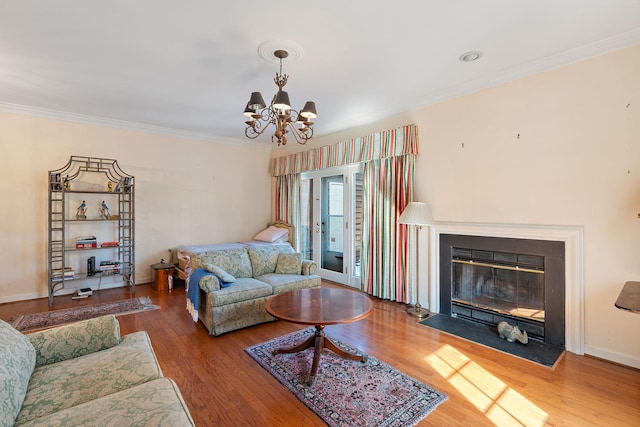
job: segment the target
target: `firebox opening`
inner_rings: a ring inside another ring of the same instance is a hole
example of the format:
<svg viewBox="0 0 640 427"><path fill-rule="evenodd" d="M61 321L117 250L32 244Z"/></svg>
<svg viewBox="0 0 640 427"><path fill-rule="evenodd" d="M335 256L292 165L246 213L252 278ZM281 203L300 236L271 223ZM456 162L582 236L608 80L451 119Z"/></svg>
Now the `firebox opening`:
<svg viewBox="0 0 640 427"><path fill-rule="evenodd" d="M441 313L493 326L504 320L528 332L529 338L564 347L564 242L458 235L441 235L440 257L441 271Z"/></svg>
<svg viewBox="0 0 640 427"><path fill-rule="evenodd" d="M498 252L460 248L452 248L453 273L452 304L452 315L477 317L479 321L490 320L494 323L494 314L499 321L501 314L505 320L526 329L531 337L544 339L544 319L545 315L544 298L544 257L531 255Z"/></svg>

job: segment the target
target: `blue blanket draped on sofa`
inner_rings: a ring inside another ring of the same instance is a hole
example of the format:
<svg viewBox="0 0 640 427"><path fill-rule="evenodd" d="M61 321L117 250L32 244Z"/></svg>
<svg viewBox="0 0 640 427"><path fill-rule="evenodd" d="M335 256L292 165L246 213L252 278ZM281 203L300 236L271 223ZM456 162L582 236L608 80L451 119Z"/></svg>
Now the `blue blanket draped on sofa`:
<svg viewBox="0 0 640 427"><path fill-rule="evenodd" d="M199 286L200 281L203 277L214 274L204 269L195 269L191 274L188 279L187 284L187 309L191 315L194 322L198 322L198 308Z"/></svg>

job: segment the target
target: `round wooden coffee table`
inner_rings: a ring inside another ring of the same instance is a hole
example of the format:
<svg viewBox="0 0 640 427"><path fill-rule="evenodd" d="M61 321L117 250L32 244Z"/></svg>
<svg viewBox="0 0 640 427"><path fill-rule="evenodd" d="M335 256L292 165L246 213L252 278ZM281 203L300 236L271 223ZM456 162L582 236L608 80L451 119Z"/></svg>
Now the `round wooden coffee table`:
<svg viewBox="0 0 640 427"><path fill-rule="evenodd" d="M340 356L362 362L366 361L364 356L350 353L336 346L324 333L324 326L354 322L370 315L373 310L373 304L367 295L355 291L331 288L310 288L290 291L276 295L269 299L266 304L266 310L272 315L277 318L295 323L315 326L315 334L305 341L290 348L282 348L275 350L273 354L282 353L293 353L314 347L314 357L308 380L308 385L312 384L316 376L321 352L325 347Z"/></svg>

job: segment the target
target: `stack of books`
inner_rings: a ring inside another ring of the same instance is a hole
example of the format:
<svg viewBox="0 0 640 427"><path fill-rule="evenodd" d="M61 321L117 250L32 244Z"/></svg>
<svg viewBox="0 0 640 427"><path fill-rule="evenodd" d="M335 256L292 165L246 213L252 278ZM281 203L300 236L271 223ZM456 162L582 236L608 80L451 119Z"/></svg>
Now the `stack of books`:
<svg viewBox="0 0 640 427"><path fill-rule="evenodd" d="M90 288L80 288L82 289L77 289L75 295L71 298L74 299L81 299L86 298L92 295L92 289Z"/></svg>
<svg viewBox="0 0 640 427"><path fill-rule="evenodd" d="M77 237L76 240L76 249L80 249L95 248L97 247L97 240L95 236L83 236L81 237Z"/></svg>
<svg viewBox="0 0 640 427"><path fill-rule="evenodd" d="M99 270L103 275L118 274L120 273L121 269L121 262L119 261L101 261L99 266Z"/></svg>
<svg viewBox="0 0 640 427"><path fill-rule="evenodd" d="M111 241L107 242L103 242L101 245L101 247L117 247L119 246L119 242L117 241Z"/></svg>
<svg viewBox="0 0 640 427"><path fill-rule="evenodd" d="M52 279L53 281L72 280L74 277L74 272L73 268L69 267L65 267L64 269L53 269L52 272Z"/></svg>

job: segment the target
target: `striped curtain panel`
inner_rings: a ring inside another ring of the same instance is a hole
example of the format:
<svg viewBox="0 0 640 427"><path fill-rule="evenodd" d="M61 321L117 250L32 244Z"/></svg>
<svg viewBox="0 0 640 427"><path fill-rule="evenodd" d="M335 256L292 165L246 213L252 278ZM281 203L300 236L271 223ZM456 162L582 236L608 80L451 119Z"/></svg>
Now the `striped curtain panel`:
<svg viewBox="0 0 640 427"><path fill-rule="evenodd" d="M297 235L300 227L300 185L301 175L299 174L293 174L277 176L276 181L274 201L274 210L273 217L274 221L283 221L293 225ZM295 236L296 246L299 239L299 235ZM297 251L299 248L293 248Z"/></svg>
<svg viewBox="0 0 640 427"><path fill-rule="evenodd" d="M363 179L363 203L365 211L363 217L362 286L364 291L371 295L384 299L406 303L410 303L409 284L411 279L409 265L409 234L408 227L397 224L397 220L413 197L415 154L373 160L364 164Z"/></svg>

